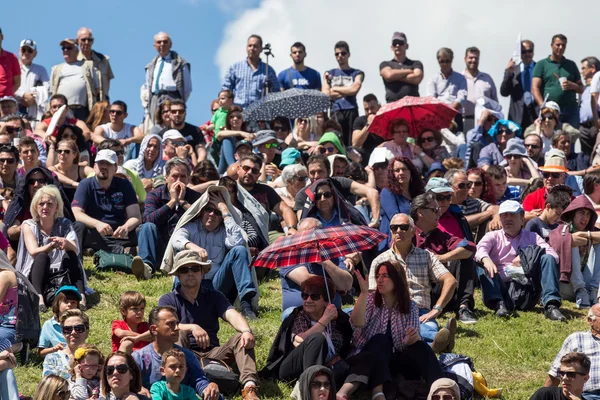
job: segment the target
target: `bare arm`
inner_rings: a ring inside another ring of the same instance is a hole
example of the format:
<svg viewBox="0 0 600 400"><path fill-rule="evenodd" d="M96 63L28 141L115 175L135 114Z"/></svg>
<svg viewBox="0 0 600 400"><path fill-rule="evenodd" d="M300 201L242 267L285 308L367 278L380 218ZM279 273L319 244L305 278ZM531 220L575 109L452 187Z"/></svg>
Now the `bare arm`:
<svg viewBox="0 0 600 400"><path fill-rule="evenodd" d="M335 87L331 89L332 91L337 93L343 96L356 96L357 94L360 90L362 86L363 79L363 75L357 75L356 79L352 85L348 87Z"/></svg>
<svg viewBox="0 0 600 400"><path fill-rule="evenodd" d="M324 267L326 272L335 284L336 289L342 292L346 292L350 290L352 286L353 281L353 277L346 269L342 269L332 262L328 260L320 264Z"/></svg>
<svg viewBox="0 0 600 400"><path fill-rule="evenodd" d="M295 229L290 227L297 226L297 220L296 216L293 211L285 202L281 201L272 210L278 215L282 217L286 223L286 225L291 228L288 230L288 234L295 233Z"/></svg>
<svg viewBox="0 0 600 400"><path fill-rule="evenodd" d="M82 129L83 135L86 140L91 140L92 133L91 131L84 121L80 120L77 120L76 125L77 126L81 129Z"/></svg>
<svg viewBox="0 0 600 400"><path fill-rule="evenodd" d="M442 286L441 293L437 303L440 307L444 308L452 298L455 290L457 286L457 281L452 274L448 272L442 275L439 280Z"/></svg>
<svg viewBox="0 0 600 400"><path fill-rule="evenodd" d="M532 83L531 92L536 102L540 107L543 105L544 101L541 90L542 83L542 79L538 77L533 77L532 79Z"/></svg>
<svg viewBox="0 0 600 400"><path fill-rule="evenodd" d="M560 379L548 375L546 378L544 385L546 387L558 386L560 383Z"/></svg>
<svg viewBox="0 0 600 400"><path fill-rule="evenodd" d="M197 162L202 161L206 159L206 149L204 145L199 144L198 146L197 144Z"/></svg>
<svg viewBox="0 0 600 400"><path fill-rule="evenodd" d="M380 72L380 76L387 82L400 81L406 81L406 77L412 73L413 71L409 69L392 69L390 66L382 68Z"/></svg>
<svg viewBox="0 0 600 400"><path fill-rule="evenodd" d="M138 127L134 127L133 129L132 136L131 138L125 139L129 141L129 143L140 143L142 142L144 137L144 133Z"/></svg>
<svg viewBox="0 0 600 400"><path fill-rule="evenodd" d="M79 207L72 207L72 210L75 217L76 221L84 223L88 228L95 229L100 224L102 224L102 222L87 215L83 209Z"/></svg>
<svg viewBox="0 0 600 400"><path fill-rule="evenodd" d="M224 318L235 330L239 332L250 331L250 328L245 318L237 311L233 308L229 308L225 313Z"/></svg>
<svg viewBox="0 0 600 400"><path fill-rule="evenodd" d="M21 85L21 75L18 75L13 77L13 85L14 91L17 91Z"/></svg>
<svg viewBox="0 0 600 400"><path fill-rule="evenodd" d="M404 81L411 84L415 85L419 85L423 79L424 75L422 70L417 68L418 69L415 69L409 74L405 77Z"/></svg>
<svg viewBox="0 0 600 400"><path fill-rule="evenodd" d="M380 217L380 209L379 194L377 190L356 182L352 182L350 189L351 193L360 197L366 197L368 201L371 208L372 216L372 220L378 221Z"/></svg>
<svg viewBox="0 0 600 400"><path fill-rule="evenodd" d="M44 246L39 246L36 238L31 229L27 224L22 227L23 230L25 245L29 254L33 257L41 253L48 253L54 249L52 241Z"/></svg>
<svg viewBox="0 0 600 400"><path fill-rule="evenodd" d="M124 225L123 225L127 230L129 232L133 231L141 222L142 218L141 219L140 209L138 204L132 204L126 208L126 213L128 218Z"/></svg>
<svg viewBox="0 0 600 400"><path fill-rule="evenodd" d="M92 141L96 144L100 144L103 140L105 140L103 127L99 126L94 130L94 131L91 136Z"/></svg>

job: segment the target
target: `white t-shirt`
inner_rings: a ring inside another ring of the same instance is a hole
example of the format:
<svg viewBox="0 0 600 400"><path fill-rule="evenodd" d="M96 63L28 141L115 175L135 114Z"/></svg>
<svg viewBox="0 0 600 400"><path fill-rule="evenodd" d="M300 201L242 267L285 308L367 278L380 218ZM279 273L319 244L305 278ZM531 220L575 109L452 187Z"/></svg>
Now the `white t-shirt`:
<svg viewBox="0 0 600 400"><path fill-rule="evenodd" d="M111 123L110 122L99 126L101 126L103 130L103 134L105 138L116 139L114 140L126 139L132 137L132 133L134 126L125 122L121 131L115 131L110 127Z"/></svg>
<svg viewBox="0 0 600 400"><path fill-rule="evenodd" d="M593 93L600 93L600 71L599 71L595 73L592 79L590 86L590 92Z"/></svg>

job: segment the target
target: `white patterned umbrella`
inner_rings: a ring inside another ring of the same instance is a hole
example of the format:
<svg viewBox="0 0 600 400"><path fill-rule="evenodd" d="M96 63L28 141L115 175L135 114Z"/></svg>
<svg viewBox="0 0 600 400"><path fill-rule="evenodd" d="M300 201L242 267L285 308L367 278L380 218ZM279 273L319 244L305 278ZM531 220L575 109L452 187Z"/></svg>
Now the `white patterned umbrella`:
<svg viewBox="0 0 600 400"><path fill-rule="evenodd" d="M317 90L309 89L292 89L281 92L270 93L262 99L252 104L244 110L243 115L245 121L269 121L277 117L284 117L292 119L299 118L306 118L321 112L326 112L330 104L330 97Z"/></svg>

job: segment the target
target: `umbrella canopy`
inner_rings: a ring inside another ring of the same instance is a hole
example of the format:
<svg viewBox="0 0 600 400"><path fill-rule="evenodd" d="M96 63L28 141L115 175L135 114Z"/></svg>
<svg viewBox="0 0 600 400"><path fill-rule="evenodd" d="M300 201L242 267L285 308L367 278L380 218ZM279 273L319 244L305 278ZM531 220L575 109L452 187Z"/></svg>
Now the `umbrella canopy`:
<svg viewBox="0 0 600 400"><path fill-rule="evenodd" d="M433 97L418 97L406 96L400 100L382 106L378 112L369 128L369 131L376 134L386 140L391 140L390 124L393 120L404 119L408 122L410 129L410 135L415 138L425 129L429 129L438 130L444 128L448 128L457 113L455 109Z"/></svg>
<svg viewBox="0 0 600 400"><path fill-rule="evenodd" d="M245 121L269 121L277 117L284 117L292 119L299 118L306 118L320 112L325 112L328 108L330 104L330 97L317 90L309 89L295 89L285 90L287 91L270 93L262 99L252 104L244 110L243 115Z"/></svg>
<svg viewBox="0 0 600 400"><path fill-rule="evenodd" d="M348 224L345 225L305 231L294 235L281 237L261 252L254 262L254 267L278 268L311 263L319 263L355 252L369 250L388 236L375 229L363 226Z"/></svg>

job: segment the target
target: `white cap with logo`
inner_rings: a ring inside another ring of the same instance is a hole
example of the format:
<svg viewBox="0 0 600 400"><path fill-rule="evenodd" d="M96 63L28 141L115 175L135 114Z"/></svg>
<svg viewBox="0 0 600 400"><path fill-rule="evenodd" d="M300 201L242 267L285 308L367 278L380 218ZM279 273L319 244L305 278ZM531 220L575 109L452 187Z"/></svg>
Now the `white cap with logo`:
<svg viewBox="0 0 600 400"><path fill-rule="evenodd" d="M114 165L116 165L118 160L117 155L113 150L108 149L104 149L99 151L96 156L95 161L97 163L101 161L105 161L110 163Z"/></svg>

